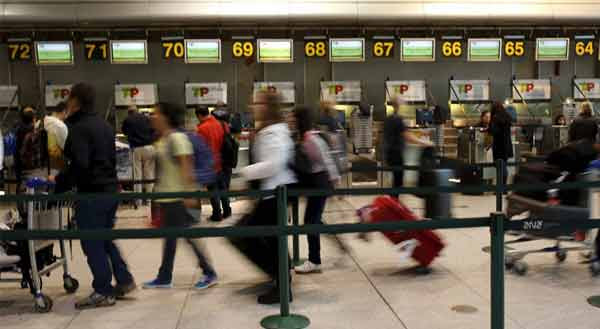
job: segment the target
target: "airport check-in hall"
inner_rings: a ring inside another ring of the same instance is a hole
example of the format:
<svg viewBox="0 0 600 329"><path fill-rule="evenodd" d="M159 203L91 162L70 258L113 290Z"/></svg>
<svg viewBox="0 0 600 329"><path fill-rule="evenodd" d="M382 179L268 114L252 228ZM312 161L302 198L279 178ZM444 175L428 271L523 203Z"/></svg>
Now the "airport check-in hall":
<svg viewBox="0 0 600 329"><path fill-rule="evenodd" d="M600 322L600 197L600 0L453 1L222 0L158 1L4 1L0 3L0 328L15 329L143 328L148 329L228 328L327 329L389 328L594 329Z"/></svg>

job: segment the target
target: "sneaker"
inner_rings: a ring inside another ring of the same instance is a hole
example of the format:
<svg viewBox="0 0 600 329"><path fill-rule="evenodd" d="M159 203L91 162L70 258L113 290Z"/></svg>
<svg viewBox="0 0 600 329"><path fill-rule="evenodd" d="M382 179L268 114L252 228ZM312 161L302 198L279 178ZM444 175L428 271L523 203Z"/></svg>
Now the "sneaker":
<svg viewBox="0 0 600 329"><path fill-rule="evenodd" d="M94 292L89 296L80 300L75 303L75 308L79 310L95 308L104 307L114 306L116 303L116 298L113 296L105 296Z"/></svg>
<svg viewBox="0 0 600 329"><path fill-rule="evenodd" d="M216 285L218 283L218 279L216 275L205 275L203 279L197 282L193 287L197 290L203 290L211 287Z"/></svg>
<svg viewBox="0 0 600 329"><path fill-rule="evenodd" d="M161 282L157 279L155 279L155 280L144 283L143 286L144 289L169 289L173 287L172 282Z"/></svg>
<svg viewBox="0 0 600 329"><path fill-rule="evenodd" d="M302 265L294 268L295 272L299 274L322 273L320 272L322 272L320 264L315 264L309 261L305 261Z"/></svg>
<svg viewBox="0 0 600 329"><path fill-rule="evenodd" d="M129 283L125 284L119 284L115 287L114 292L116 298L122 298L137 289L137 286L134 280Z"/></svg>

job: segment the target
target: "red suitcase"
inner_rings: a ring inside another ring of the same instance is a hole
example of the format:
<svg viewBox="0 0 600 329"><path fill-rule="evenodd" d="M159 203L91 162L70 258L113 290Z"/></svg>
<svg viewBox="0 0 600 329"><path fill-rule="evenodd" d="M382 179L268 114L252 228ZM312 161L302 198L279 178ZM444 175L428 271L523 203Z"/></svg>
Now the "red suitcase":
<svg viewBox="0 0 600 329"><path fill-rule="evenodd" d="M413 239L417 240L418 244L414 249L411 256L422 266L426 267L430 265L444 247L444 243L436 233L430 230L408 232L404 231L392 231L382 232L392 243L396 244ZM388 196L382 196L376 198L371 205L363 209L359 210L359 215L367 222L375 223L381 222L407 220L408 221L415 221L420 220L412 211L397 200Z"/></svg>

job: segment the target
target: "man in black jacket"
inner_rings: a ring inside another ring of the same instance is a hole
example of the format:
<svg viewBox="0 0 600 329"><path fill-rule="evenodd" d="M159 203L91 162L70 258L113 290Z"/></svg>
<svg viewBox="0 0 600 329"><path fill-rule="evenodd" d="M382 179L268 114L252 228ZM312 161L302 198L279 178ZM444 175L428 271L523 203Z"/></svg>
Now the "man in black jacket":
<svg viewBox="0 0 600 329"><path fill-rule="evenodd" d="M58 190L64 191L75 187L78 193L117 193L117 185L115 137L114 131L107 122L94 112L95 92L92 86L80 82L72 88L67 104L68 117L66 121L69 131L64 152L68 165L55 179ZM134 280L116 245L110 240L82 240L81 244L93 276L92 284L94 291L91 295L77 302L75 306L80 309L115 305L117 297L121 297L135 289ZM74 218L79 228L84 230L111 229L115 223L118 200L108 197L77 201ZM117 284L116 288L112 286L113 270Z"/></svg>

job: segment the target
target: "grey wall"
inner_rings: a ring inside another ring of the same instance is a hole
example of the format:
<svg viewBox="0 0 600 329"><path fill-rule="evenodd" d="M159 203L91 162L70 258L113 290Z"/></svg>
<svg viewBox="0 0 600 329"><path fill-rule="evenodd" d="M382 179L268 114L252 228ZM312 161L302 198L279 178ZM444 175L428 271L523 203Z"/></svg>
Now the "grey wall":
<svg viewBox="0 0 600 329"><path fill-rule="evenodd" d="M368 59L363 63L329 63L327 58L305 58L304 53L304 41L295 41L295 62L291 64L259 64L254 61L234 60L231 55L231 41L223 41L223 64L186 64L181 60L163 60L160 42L149 42L149 65L112 65L108 62L89 62L84 59L83 48L79 42L75 44L75 66L36 67L34 63L8 63L6 44L0 44L0 84L18 84L21 91L21 103L43 104L43 85L48 81L58 84L85 81L92 83L97 89L97 111L104 112L109 106L113 93L113 85L118 81L122 83L159 83L159 100L184 103L184 81L197 82L227 81L229 88L228 102L233 109L245 111L252 92L253 80L295 81L297 102L316 105L319 98L319 82L322 78L338 80L362 80L365 99L376 106L377 117L381 117L384 110L384 82L387 77L394 80L426 79L437 102L445 105L449 96L448 80L451 75L458 79L492 79L492 98L502 100L510 95L510 82L512 75L522 78L551 78L553 82L553 106L558 107L561 97L571 96L571 81L573 74L582 77L594 77L598 68L596 56L577 58L571 53L571 61L560 63L560 75L555 75L555 63L536 63L534 57L534 42L527 42L526 56L522 58L503 58L502 62L467 62L465 49L461 58L443 58L439 43L437 47L436 63L403 63L399 61L398 46L394 58L373 58L371 53L372 41L367 41L366 55Z"/></svg>

